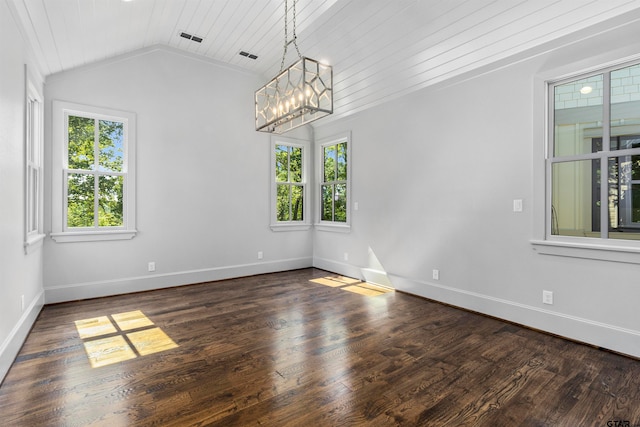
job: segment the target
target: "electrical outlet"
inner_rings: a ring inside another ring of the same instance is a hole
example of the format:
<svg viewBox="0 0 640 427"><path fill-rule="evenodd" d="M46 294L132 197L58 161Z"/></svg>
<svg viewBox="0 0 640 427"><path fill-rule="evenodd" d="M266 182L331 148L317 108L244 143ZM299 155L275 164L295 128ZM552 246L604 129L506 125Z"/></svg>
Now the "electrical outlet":
<svg viewBox="0 0 640 427"><path fill-rule="evenodd" d="M543 294L542 299L543 303L546 304L553 305L553 292L551 291L543 290Z"/></svg>
<svg viewBox="0 0 640 427"><path fill-rule="evenodd" d="M23 295L21 295L21 312L24 312L25 306L25 296Z"/></svg>
<svg viewBox="0 0 640 427"><path fill-rule="evenodd" d="M439 280L439 270L437 269L433 269L432 274L433 281L434 280Z"/></svg>
<svg viewBox="0 0 640 427"><path fill-rule="evenodd" d="M344 261L348 261L349 259L349 255L346 251L344 254Z"/></svg>
<svg viewBox="0 0 640 427"><path fill-rule="evenodd" d="M513 202L513 212L522 212L523 210L523 200L521 199L514 199Z"/></svg>
<svg viewBox="0 0 640 427"><path fill-rule="evenodd" d="M156 266L155 262L149 262L148 265L148 271L151 272L155 271L156 270Z"/></svg>
<svg viewBox="0 0 640 427"><path fill-rule="evenodd" d="M259 260L263 259L263 253L262 251L258 251L257 256L257 257Z"/></svg>

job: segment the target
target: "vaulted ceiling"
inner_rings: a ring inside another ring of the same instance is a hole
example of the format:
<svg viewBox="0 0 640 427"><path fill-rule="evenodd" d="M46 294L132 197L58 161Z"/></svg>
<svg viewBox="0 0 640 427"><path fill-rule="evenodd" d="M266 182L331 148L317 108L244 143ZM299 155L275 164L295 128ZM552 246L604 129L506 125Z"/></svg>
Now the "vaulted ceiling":
<svg viewBox="0 0 640 427"><path fill-rule="evenodd" d="M335 113L341 115L360 110L463 73L509 57L616 17L640 10L640 0L297 0L297 26L298 44L303 55L334 65ZM46 76L156 45L168 46L263 75L266 83L280 68L284 42L284 0L9 0L12 9L36 55L41 72ZM295 50L290 46L285 67L297 58ZM198 42L181 37L181 32L203 39ZM241 51L256 55L257 60L241 55Z"/></svg>

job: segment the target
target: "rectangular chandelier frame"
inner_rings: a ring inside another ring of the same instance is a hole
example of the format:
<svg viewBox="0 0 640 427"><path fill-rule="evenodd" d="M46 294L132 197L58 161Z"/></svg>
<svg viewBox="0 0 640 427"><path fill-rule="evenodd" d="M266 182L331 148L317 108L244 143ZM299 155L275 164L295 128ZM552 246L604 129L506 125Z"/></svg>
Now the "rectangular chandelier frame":
<svg viewBox="0 0 640 427"><path fill-rule="evenodd" d="M302 57L296 62L281 72L273 79L255 92L256 124L256 130L266 132L280 134L309 123L333 113L333 72L332 67L306 57Z"/></svg>

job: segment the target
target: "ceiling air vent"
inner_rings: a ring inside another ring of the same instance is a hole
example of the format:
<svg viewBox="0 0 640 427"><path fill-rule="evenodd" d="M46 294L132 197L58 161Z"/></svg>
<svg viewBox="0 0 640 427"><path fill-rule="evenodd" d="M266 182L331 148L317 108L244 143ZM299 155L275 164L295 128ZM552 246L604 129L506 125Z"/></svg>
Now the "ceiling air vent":
<svg viewBox="0 0 640 427"><path fill-rule="evenodd" d="M203 38L198 36L194 35L184 32L180 32L180 37L199 43L203 42Z"/></svg>
<svg viewBox="0 0 640 427"><path fill-rule="evenodd" d="M256 60L258 57L257 55L249 53L245 51L241 51L240 50L239 55L246 57L250 59Z"/></svg>

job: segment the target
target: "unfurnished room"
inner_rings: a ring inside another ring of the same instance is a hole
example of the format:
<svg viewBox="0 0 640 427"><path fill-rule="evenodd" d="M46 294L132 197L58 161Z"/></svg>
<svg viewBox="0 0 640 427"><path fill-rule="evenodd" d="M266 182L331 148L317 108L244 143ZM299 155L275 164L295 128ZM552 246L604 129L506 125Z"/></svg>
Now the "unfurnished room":
<svg viewBox="0 0 640 427"><path fill-rule="evenodd" d="M559 426L630 427L640 425L640 0L0 0L0 426Z"/></svg>

